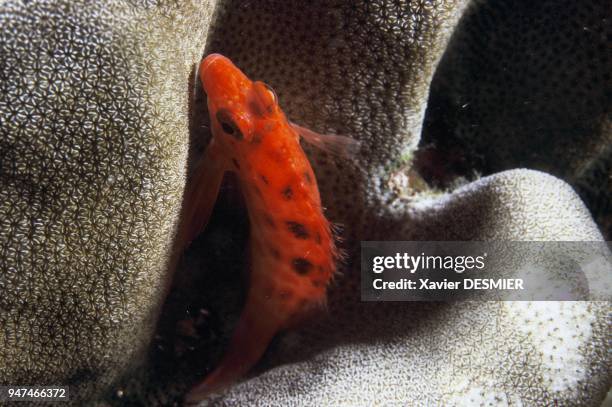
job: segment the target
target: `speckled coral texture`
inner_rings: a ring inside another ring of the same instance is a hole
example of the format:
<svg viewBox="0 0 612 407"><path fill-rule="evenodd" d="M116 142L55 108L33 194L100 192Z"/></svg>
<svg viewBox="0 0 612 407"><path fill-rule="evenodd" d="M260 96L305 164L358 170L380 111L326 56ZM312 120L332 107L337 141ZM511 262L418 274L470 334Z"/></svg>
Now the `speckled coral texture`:
<svg viewBox="0 0 612 407"><path fill-rule="evenodd" d="M167 271L176 221L180 208L188 143L188 79L202 52L206 25L212 9L206 4L163 5L98 2L9 1L0 3L0 235L0 384L69 384L72 403L79 404L97 394L143 354L149 342L169 278Z"/></svg>
<svg viewBox="0 0 612 407"><path fill-rule="evenodd" d="M70 385L75 403L97 400L103 390L113 393L99 404L164 404L179 396L188 380L172 369L150 380L147 368L132 376L131 369L143 360L173 271L173 238L188 170L187 151L191 133L193 164L207 139L202 95L191 69L204 51L225 53L251 76L273 85L290 119L316 130L351 135L363 143L354 161L343 161L309 149L329 218L344 225L344 246L350 258L330 293L328 314L302 329L281 336L253 375L209 402L220 405L540 405L599 405L610 385L610 305L606 302L361 303L359 296L358 244L366 239L481 240L602 240L591 213L567 182L541 172L524 169L499 172L442 192L423 188L418 192L394 182L405 173L419 144L427 108L430 129L454 129L482 142L481 129L470 130L469 123L430 118L437 106L428 104L432 80L441 59L449 72L434 89L451 97L469 94L473 105L494 109L507 88L492 75L474 75L469 87L458 80L448 92L442 85L454 72L446 62L465 40L473 55L496 62L506 59L520 65L507 41L478 42L479 34L517 23L535 6L520 1L513 9L487 8L488 1L375 1L221 1L217 4L205 2L5 2L0 5L0 87L0 378L1 383L60 383ZM566 168L556 152L577 152L567 172L551 171L565 177L587 163L601 163L601 152L609 148L605 134L591 144L578 142L573 128L568 135L533 117L521 122L525 143L543 157L520 164L532 168ZM240 286L232 284L209 293L212 314L223 316L238 309L225 297ZM585 38L570 29L571 18L547 17L545 26L561 24L559 43L578 48ZM203 271L196 261L181 261L178 275L227 273L235 256ZM485 134L493 152L515 151L516 145L503 129ZM544 62L537 66L544 79L576 74L574 66ZM578 83L574 97L597 99L598 73ZM547 34L534 28L522 41L544 57ZM601 6L589 0L573 6L584 20L600 18ZM592 129L606 129L595 110L577 116ZM566 139L551 153L528 140ZM605 190L606 177L588 179L593 191ZM489 12L494 23L470 23L474 17ZM593 58L594 72L605 72L605 59ZM538 9L543 15L553 9L548 1ZM236 240L230 228L220 235ZM231 315L222 332L231 332ZM495 171L518 167L513 162ZM527 84L519 81L518 89L526 92ZM508 24L495 24L500 14ZM562 106L572 101L554 97ZM523 23L538 28L537 20ZM216 223L231 224L229 217Z"/></svg>

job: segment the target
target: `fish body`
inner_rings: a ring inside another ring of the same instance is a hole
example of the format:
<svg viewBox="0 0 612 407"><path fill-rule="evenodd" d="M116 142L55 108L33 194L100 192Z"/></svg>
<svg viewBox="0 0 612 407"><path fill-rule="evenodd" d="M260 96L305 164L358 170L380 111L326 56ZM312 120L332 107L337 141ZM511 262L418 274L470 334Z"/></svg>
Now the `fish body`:
<svg viewBox="0 0 612 407"><path fill-rule="evenodd" d="M324 148L351 144L351 140L338 136L323 136L289 122L279 106L277 97L273 90L263 83L250 81L227 57L212 53L201 62L199 73L207 98L213 136L186 196L188 207L185 216L185 241L191 241L204 227L212 210L224 173L230 171L235 173L246 202L250 224L250 265L249 288L245 307L232 337L229 349L217 368L188 394L187 400L194 401L231 383L248 371L259 359L276 333L295 324L314 308L325 303L327 287L336 270L337 251L329 222L325 217L314 172L300 144L301 137Z"/></svg>

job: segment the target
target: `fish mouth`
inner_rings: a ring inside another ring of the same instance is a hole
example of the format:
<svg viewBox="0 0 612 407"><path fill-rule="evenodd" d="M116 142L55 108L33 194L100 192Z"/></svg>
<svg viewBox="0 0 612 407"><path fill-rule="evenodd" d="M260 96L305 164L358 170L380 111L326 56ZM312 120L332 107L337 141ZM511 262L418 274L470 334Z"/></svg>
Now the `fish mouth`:
<svg viewBox="0 0 612 407"><path fill-rule="evenodd" d="M230 62L227 58L222 55L217 53L213 53L205 57L202 61L200 65L200 72L201 76L205 76L204 75L208 70L210 66L216 62L218 62L221 60L225 60L226 62Z"/></svg>
<svg viewBox="0 0 612 407"><path fill-rule="evenodd" d="M201 62L199 70L200 78L206 90L212 79L219 76L221 72L227 71L225 67L233 65L227 58L220 54L215 53L207 56Z"/></svg>
<svg viewBox="0 0 612 407"><path fill-rule="evenodd" d="M217 99L225 100L236 99L237 95L241 95L249 90L251 82L238 67L236 67L226 56L215 53L209 55L204 58L200 65L199 74L204 89L208 96Z"/></svg>

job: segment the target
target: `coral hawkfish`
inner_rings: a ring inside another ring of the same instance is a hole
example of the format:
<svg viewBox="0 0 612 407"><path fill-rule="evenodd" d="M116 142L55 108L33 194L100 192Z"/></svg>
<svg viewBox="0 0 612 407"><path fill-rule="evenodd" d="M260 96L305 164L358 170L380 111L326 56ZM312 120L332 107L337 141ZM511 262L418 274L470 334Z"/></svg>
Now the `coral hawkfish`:
<svg viewBox="0 0 612 407"><path fill-rule="evenodd" d="M324 215L315 174L300 144L300 138L329 152L351 152L358 145L353 139L335 135L322 135L290 122L279 106L275 92L263 82L252 81L227 58L218 54L211 54L201 62L199 73L207 98L212 138L186 192L187 209L184 214L184 241L189 242L204 228L212 211L225 172L231 171L236 174L247 207L251 233L249 242L250 264L249 288L245 307L236 327L227 352L215 370L190 391L186 399L193 402L230 384L247 372L260 358L276 333L294 325L312 310L325 303L327 288L335 273L338 254L330 224Z"/></svg>

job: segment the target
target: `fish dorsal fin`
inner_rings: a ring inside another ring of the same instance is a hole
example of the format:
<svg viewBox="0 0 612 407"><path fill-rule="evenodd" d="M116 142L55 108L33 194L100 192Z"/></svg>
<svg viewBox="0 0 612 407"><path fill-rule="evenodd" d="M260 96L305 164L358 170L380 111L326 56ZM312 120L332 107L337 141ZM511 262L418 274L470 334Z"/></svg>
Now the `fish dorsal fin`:
<svg viewBox="0 0 612 407"><path fill-rule="evenodd" d="M330 154L347 158L353 158L359 152L360 146L360 142L349 137L332 134L320 134L309 129L291 122L290 124L295 131L308 143Z"/></svg>

